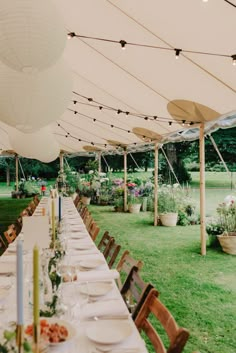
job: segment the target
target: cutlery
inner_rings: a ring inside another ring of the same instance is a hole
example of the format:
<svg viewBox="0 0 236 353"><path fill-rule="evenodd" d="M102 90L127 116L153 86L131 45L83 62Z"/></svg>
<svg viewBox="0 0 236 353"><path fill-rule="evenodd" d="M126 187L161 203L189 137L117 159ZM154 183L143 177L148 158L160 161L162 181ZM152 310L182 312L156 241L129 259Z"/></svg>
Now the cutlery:
<svg viewBox="0 0 236 353"><path fill-rule="evenodd" d="M108 320L125 320L129 319L130 315L128 314L124 314L120 315L106 315L94 316L86 318L85 317L85 321L91 321Z"/></svg>

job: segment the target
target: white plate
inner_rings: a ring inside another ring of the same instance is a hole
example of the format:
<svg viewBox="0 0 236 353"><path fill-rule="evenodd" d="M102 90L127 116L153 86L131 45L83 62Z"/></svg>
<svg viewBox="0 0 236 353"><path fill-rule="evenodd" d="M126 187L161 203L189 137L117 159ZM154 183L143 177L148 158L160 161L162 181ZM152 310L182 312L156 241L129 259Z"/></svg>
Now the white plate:
<svg viewBox="0 0 236 353"><path fill-rule="evenodd" d="M86 329L86 334L89 339L97 343L104 344L116 344L124 340L131 335L132 331L132 328L129 322L130 321L120 320L106 320L102 321L99 321L99 325L96 321L89 324Z"/></svg>
<svg viewBox="0 0 236 353"><path fill-rule="evenodd" d="M86 250L91 249L94 245L91 243L85 243L83 244L75 244L77 245L73 248L76 250Z"/></svg>
<svg viewBox="0 0 236 353"><path fill-rule="evenodd" d="M61 346L66 344L76 336L76 330L69 322L55 318L40 318L40 320L46 320L50 325L52 324L56 324L56 323L60 325L60 326L64 326L67 330L68 331L68 335L65 341L60 342L56 343L48 342L49 346L56 347L61 347Z"/></svg>
<svg viewBox="0 0 236 353"><path fill-rule="evenodd" d="M79 287L79 291L82 295L83 294L91 296L101 296L106 294L110 291L111 291L113 287L111 283L107 282L96 282L92 283L87 283L86 285L82 285Z"/></svg>
<svg viewBox="0 0 236 353"><path fill-rule="evenodd" d="M8 289L4 288L0 288L0 302L5 300L8 296L9 292Z"/></svg>
<svg viewBox="0 0 236 353"><path fill-rule="evenodd" d="M16 271L16 267L15 263L6 263L0 262L0 274L3 275L11 275L15 273Z"/></svg>
<svg viewBox="0 0 236 353"><path fill-rule="evenodd" d="M89 260L84 260L79 262L79 265L84 268L88 269L92 269L102 265L105 263L104 260L100 259L91 259Z"/></svg>

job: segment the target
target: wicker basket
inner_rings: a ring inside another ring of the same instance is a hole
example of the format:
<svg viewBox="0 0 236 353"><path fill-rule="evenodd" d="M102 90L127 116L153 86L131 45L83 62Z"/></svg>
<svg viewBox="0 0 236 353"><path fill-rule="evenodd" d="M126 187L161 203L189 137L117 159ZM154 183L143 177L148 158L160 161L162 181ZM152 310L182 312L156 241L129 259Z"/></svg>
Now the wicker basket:
<svg viewBox="0 0 236 353"><path fill-rule="evenodd" d="M217 236L217 237L224 252L232 255L236 255L236 232L231 232L233 233L224 233L220 235Z"/></svg>

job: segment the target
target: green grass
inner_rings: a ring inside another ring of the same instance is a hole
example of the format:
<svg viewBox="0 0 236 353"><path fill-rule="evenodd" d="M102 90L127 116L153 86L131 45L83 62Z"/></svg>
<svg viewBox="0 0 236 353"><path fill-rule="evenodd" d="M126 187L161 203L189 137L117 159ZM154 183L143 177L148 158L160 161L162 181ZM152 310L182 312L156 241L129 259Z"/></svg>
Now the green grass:
<svg viewBox="0 0 236 353"><path fill-rule="evenodd" d="M28 206L28 205L32 199L33 198L23 199L22 199L0 198L0 234L7 230L8 226L9 225L13 223L21 212L22 212L24 208Z"/></svg>
<svg viewBox="0 0 236 353"><path fill-rule="evenodd" d="M91 213L101 228L98 242L105 229L109 231L122 246L122 250L128 249L135 258L143 260L144 264L142 271L142 278L153 283L160 293L160 298L172 313L179 325L186 327L190 332L190 338L183 352L188 353L198 350L202 353L235 353L236 341L235 329L236 305L236 277L235 273L236 257L225 254L220 251L208 249L206 258L200 255L200 233L199 226L179 227L170 228L164 227L153 227L152 222L152 217L150 213L131 214L117 213L113 212L111 207L90 206Z"/></svg>

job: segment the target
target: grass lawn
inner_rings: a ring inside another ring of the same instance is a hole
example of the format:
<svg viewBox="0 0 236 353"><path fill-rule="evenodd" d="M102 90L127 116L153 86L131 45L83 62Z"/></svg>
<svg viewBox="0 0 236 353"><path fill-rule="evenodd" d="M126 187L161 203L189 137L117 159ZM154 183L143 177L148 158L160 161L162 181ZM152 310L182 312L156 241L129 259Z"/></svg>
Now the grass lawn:
<svg viewBox="0 0 236 353"><path fill-rule="evenodd" d="M184 352L190 353L197 349L202 353L236 353L236 277L235 273L236 261L236 256L227 255L218 250L208 249L206 258L199 255L200 243L199 226L179 227L169 228L152 226L152 217L151 213L130 214L116 213L112 211L112 207L90 206L90 211L101 228L98 241L105 230L109 230L111 235L115 237L116 241L122 245L122 251L128 249L135 258L143 260L144 264L142 271L142 278L153 283L160 293L160 298L171 311L178 324L189 329L191 335Z"/></svg>
<svg viewBox="0 0 236 353"><path fill-rule="evenodd" d="M17 217L30 202L33 198L21 199L1 198L0 201L0 234L7 230L8 226L9 225L13 223L16 219Z"/></svg>

